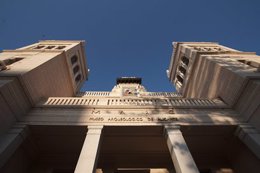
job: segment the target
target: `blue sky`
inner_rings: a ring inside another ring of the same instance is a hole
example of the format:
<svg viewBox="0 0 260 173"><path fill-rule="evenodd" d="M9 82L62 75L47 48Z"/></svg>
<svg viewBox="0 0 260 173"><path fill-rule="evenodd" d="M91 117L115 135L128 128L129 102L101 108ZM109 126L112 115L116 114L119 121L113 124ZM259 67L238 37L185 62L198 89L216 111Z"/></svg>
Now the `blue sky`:
<svg viewBox="0 0 260 173"><path fill-rule="evenodd" d="M173 86L169 82L166 76L166 70L170 61L173 41L214 41L230 47L244 51L253 51L260 55L260 0L254 0L177 0L54 0L0 0L0 50L5 49L11 49L24 46L44 39L81 40L87 40L86 49L87 59L91 72L88 81L84 86L83 90L87 90L106 91L111 90L115 83L116 78L122 76L137 76L143 78L143 83L149 91L174 91Z"/></svg>

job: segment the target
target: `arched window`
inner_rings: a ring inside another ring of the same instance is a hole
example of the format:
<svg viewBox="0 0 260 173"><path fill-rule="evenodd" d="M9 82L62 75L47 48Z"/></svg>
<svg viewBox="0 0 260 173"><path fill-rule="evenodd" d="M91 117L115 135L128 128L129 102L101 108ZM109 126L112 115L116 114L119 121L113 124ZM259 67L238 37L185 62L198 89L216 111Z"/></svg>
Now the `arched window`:
<svg viewBox="0 0 260 173"><path fill-rule="evenodd" d="M74 67L73 70L74 76L79 70L79 66L78 65Z"/></svg>
<svg viewBox="0 0 260 173"><path fill-rule="evenodd" d="M78 59L77 55L75 55L71 57L71 63L72 65L77 62Z"/></svg>
<svg viewBox="0 0 260 173"><path fill-rule="evenodd" d="M178 74L177 76L177 80L182 84L183 84L183 80Z"/></svg>
<svg viewBox="0 0 260 173"><path fill-rule="evenodd" d="M78 83L81 79L81 74L78 74L75 79L76 82Z"/></svg>
<svg viewBox="0 0 260 173"><path fill-rule="evenodd" d="M188 66L189 62L189 59L187 57L183 56L181 59L184 64Z"/></svg>
<svg viewBox="0 0 260 173"><path fill-rule="evenodd" d="M185 75L186 73L186 69L184 67L180 66L179 67L179 71Z"/></svg>

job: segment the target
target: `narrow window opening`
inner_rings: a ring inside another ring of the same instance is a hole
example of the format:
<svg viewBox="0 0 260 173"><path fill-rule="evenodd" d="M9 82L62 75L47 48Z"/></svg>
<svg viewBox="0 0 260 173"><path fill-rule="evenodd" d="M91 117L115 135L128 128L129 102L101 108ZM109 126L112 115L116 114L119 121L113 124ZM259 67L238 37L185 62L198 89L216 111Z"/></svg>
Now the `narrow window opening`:
<svg viewBox="0 0 260 173"><path fill-rule="evenodd" d="M59 46L55 49L63 49L67 46Z"/></svg>
<svg viewBox="0 0 260 173"><path fill-rule="evenodd" d="M246 64L246 60L237 60L240 62Z"/></svg>
<svg viewBox="0 0 260 173"><path fill-rule="evenodd" d="M189 63L189 59L187 57L183 56L182 59L181 59L184 64L188 66Z"/></svg>
<svg viewBox="0 0 260 173"><path fill-rule="evenodd" d="M177 80L182 84L183 84L183 80L178 74L177 76Z"/></svg>
<svg viewBox="0 0 260 173"><path fill-rule="evenodd" d="M16 57L18 58L13 58L4 60L0 60L0 71L6 70L9 68L7 66L15 63L16 62L17 62L23 59L23 58L18 57L20 58Z"/></svg>
<svg viewBox="0 0 260 173"><path fill-rule="evenodd" d="M78 65L74 67L73 70L74 76L79 70L79 66Z"/></svg>
<svg viewBox="0 0 260 173"><path fill-rule="evenodd" d="M81 74L78 74L75 79L76 82L78 83L81 79Z"/></svg>
<svg viewBox="0 0 260 173"><path fill-rule="evenodd" d="M45 47L46 46L40 45L37 46L33 49L41 49Z"/></svg>
<svg viewBox="0 0 260 173"><path fill-rule="evenodd" d="M237 60L240 62L249 66L253 68L257 68L258 73L260 70L260 63L253 61L241 60Z"/></svg>
<svg viewBox="0 0 260 173"><path fill-rule="evenodd" d="M78 58L75 54L74 56L71 57L71 63L72 65L77 62Z"/></svg>
<svg viewBox="0 0 260 173"><path fill-rule="evenodd" d="M13 58L5 60L4 60L6 65L10 65L23 59L24 58Z"/></svg>
<svg viewBox="0 0 260 173"><path fill-rule="evenodd" d="M179 66L179 71L185 75L186 73L186 69L181 66Z"/></svg>
<svg viewBox="0 0 260 173"><path fill-rule="evenodd" d="M46 49L52 49L56 46L47 46Z"/></svg>

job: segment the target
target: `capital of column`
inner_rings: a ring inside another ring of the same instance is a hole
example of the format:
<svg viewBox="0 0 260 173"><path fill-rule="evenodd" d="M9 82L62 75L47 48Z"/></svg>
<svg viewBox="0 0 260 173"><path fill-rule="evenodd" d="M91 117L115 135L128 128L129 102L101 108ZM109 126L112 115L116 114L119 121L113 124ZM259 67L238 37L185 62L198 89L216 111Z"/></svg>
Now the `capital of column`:
<svg viewBox="0 0 260 173"><path fill-rule="evenodd" d="M243 143L247 145L250 150L260 159L260 133L252 126L248 124L240 124L237 128L235 134Z"/></svg>
<svg viewBox="0 0 260 173"><path fill-rule="evenodd" d="M94 135L94 134L98 135L102 133L103 126L88 126L88 130L87 135Z"/></svg>
<svg viewBox="0 0 260 173"><path fill-rule="evenodd" d="M244 138L247 134L257 134L258 132L254 127L248 124L241 124L239 125L238 126L235 132L236 137L237 135L240 139Z"/></svg>
<svg viewBox="0 0 260 173"><path fill-rule="evenodd" d="M181 131L180 130L180 126L178 125L165 125L164 128L164 136L167 136L169 134L182 135Z"/></svg>

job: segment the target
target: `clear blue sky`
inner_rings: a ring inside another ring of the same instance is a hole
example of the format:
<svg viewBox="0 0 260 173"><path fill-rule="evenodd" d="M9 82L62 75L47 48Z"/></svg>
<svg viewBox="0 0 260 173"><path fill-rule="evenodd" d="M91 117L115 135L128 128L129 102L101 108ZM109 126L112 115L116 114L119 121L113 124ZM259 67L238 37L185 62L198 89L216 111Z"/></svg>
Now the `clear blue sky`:
<svg viewBox="0 0 260 173"><path fill-rule="evenodd" d="M73 39L86 40L86 51L88 64L91 71L89 79L83 89L88 90L104 91L109 90L114 86L116 77L125 76L137 76L143 78L143 83L149 91L173 91L174 89L167 79L165 70L168 68L172 51L172 41L215 41L227 46L244 51L253 51L260 55L260 0L165 0L37 0L0 0L0 50L5 49L12 49L33 43L39 40L50 39Z"/></svg>

